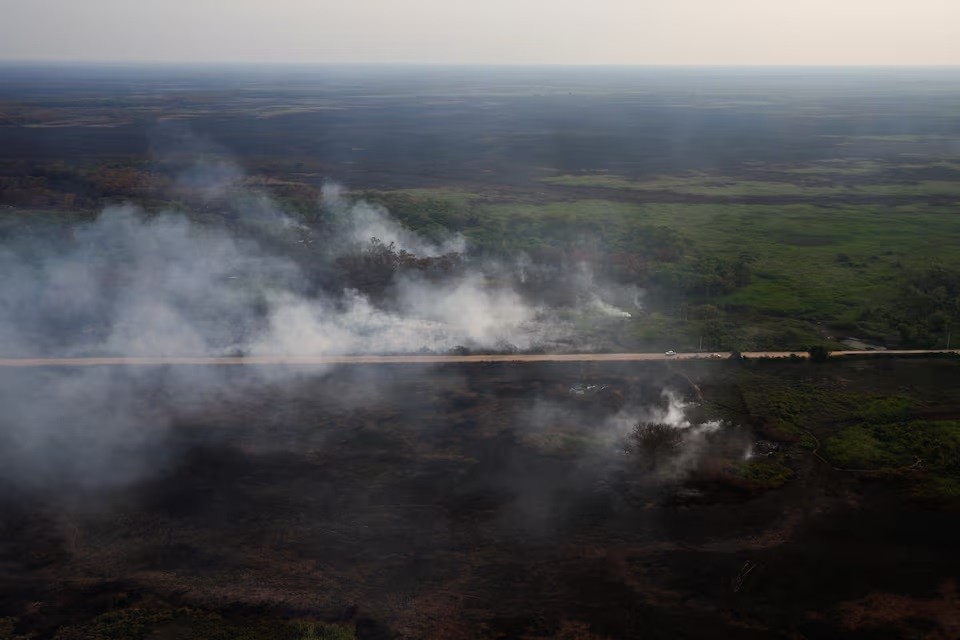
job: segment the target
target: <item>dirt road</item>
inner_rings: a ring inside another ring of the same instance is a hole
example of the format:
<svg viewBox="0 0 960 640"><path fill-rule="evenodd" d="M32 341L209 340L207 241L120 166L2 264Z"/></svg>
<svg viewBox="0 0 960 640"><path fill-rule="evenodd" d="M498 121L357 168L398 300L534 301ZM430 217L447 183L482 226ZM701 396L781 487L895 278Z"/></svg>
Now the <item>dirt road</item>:
<svg viewBox="0 0 960 640"><path fill-rule="evenodd" d="M261 365L310 366L357 364L433 364L456 363L525 362L582 362L723 359L731 355L726 352L713 353L681 353L669 356L663 353L594 353L572 354L503 354L481 355L351 355L305 356L194 357L184 356L158 357L83 357L61 358L0 358L0 367L72 367L95 366L160 366L167 365L222 366L231 365L238 366ZM915 355L944 353L948 350L909 350L889 351L835 351L830 355ZM806 358L806 352L744 352L744 356L749 358L798 356ZM960 353L960 350L950 350L951 353Z"/></svg>

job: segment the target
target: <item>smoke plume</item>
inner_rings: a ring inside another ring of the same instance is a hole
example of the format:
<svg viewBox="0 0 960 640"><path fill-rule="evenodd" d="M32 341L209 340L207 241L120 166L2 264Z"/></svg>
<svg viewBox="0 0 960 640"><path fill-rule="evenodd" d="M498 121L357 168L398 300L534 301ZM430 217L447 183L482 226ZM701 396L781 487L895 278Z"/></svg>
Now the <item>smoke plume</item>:
<svg viewBox="0 0 960 640"><path fill-rule="evenodd" d="M337 279L337 260L362 252L373 237L393 255L416 262L464 253L468 248L461 235L430 242L394 220L384 208L350 198L341 186L324 187L316 221L287 212L263 192L248 188L238 167L207 145L171 184L176 194L194 194L204 214L172 208L154 213L132 204L108 206L92 220L7 231L0 249L0 357L295 355L444 352L452 349L505 350L545 348L571 344L571 323L543 302L526 298L515 279L503 276L512 269L464 257L440 275L417 269L396 269L376 295ZM230 382L222 368L84 369L6 372L0 390L1 476L31 485L122 486L156 469L175 453L168 439L174 416L242 395L245 387ZM626 319L630 314L613 304L639 300L639 292L604 289L584 267L567 279L580 313ZM295 378L296 370L264 368L256 376Z"/></svg>

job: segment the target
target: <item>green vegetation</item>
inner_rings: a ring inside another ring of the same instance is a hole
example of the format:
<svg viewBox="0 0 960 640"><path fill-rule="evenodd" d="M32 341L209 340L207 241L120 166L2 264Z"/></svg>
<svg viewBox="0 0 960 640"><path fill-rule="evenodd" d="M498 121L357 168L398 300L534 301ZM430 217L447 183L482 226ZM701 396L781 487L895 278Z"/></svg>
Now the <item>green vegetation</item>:
<svg viewBox="0 0 960 640"><path fill-rule="evenodd" d="M82 243L72 223L90 220L107 204L131 202L152 214L169 208L296 262L307 290L340 292L345 285L387 299L398 272L438 281L479 264L497 263L484 272L557 315L584 339L569 349L733 351L729 360L420 368L404 376L382 367L275 385L259 377L240 401L170 411L177 459L140 479L130 497L111 485L107 509L83 510L98 493L7 491L3 575L9 590L0 638L74 640L197 638L216 640L354 640L359 637L634 638L652 634L802 637L956 635L941 614L958 570L949 544L953 515L930 508L914 523L917 506L960 507L960 357L826 357L848 337L892 347L960 345L960 127L957 77L954 71L777 72L698 70L402 70L191 73L174 70L17 70L2 75L4 144L0 149L0 241L28 265L47 239ZM330 212L317 205L327 179L340 181L437 244L458 233L468 240L467 254L425 258L378 240L336 257L321 248ZM705 396L693 415L725 421L715 432L641 423L624 444L639 456L632 474L589 458L623 443L621 430L598 428L601 413L644 404L688 372ZM623 382L623 394L572 401L567 385L593 375ZM586 273L588 264L597 288L632 316L591 308L569 281ZM530 427L531 401L557 393L570 408L539 430ZM97 242L90 254L117 268L97 285L112 291L129 263L115 248ZM159 416L168 395L136 380L145 400L125 407ZM269 200L305 224L277 229L275 217L244 216ZM664 495L683 485L676 508L647 486L649 471L667 471ZM677 480L684 437L697 438L702 457ZM812 358L741 358L740 351L805 350ZM267 277L227 285L239 292L271 291ZM54 372L44 370L29 388L45 389ZM873 615L877 602L892 603L890 615Z"/></svg>
<svg viewBox="0 0 960 640"><path fill-rule="evenodd" d="M511 257L523 252L541 261L583 259L595 264L602 275L648 289L648 316L636 318L623 335L636 344L697 344L702 335L706 349L806 349L827 339L831 348L842 348L838 342L829 343L827 335L852 336L893 345L931 347L944 346L958 314L949 304L960 263L960 230L953 207L919 203L882 207L862 204L812 205L633 203L604 200L577 200L534 204L474 201L447 202L427 196L421 211L406 193L398 207L389 192L378 198L414 229L446 228L465 234L474 253ZM939 300L920 307L904 297L908 290Z"/></svg>
<svg viewBox="0 0 960 640"><path fill-rule="evenodd" d="M612 199L558 199L558 192L539 193L522 189L476 187L366 191L361 195L386 207L407 226L435 242L460 233L467 239L471 258L495 258L508 263L523 255L539 264L569 268L586 261L601 279L643 288L646 311L619 325L615 336L602 326L593 342L614 349L697 348L716 350L806 349L818 344L840 350L839 338L850 336L891 346L942 348L957 325L960 275L960 230L955 205L920 201L881 205L830 201L821 194L783 204L719 201L714 203L634 202L617 199L618 189L630 190L606 178ZM0 236L10 232L42 234L93 214L53 208L29 211L10 209L0 211ZM833 177L878 180L892 168L888 164L864 161L860 163L822 163L777 171L834 173ZM316 189L263 184L290 211L313 223L323 220L316 208ZM199 224L235 224L223 213L192 206L188 200L179 203ZM957 171L950 161L898 165L900 171ZM753 178L723 177L746 195L763 193ZM355 287L369 280L361 263L349 271ZM694 177L658 178L659 186L688 184ZM90 170L86 173L108 181L113 172ZM69 185L69 171L61 168L58 179ZM291 236L292 252L304 252ZM537 287L562 286L562 282L539 283ZM113 191L124 192L118 176ZM932 195L925 182L918 191Z"/></svg>
<svg viewBox="0 0 960 640"><path fill-rule="evenodd" d="M920 461L926 469L937 472L960 472L960 421L907 421L894 423L862 423L844 429L842 433L827 440L824 444L824 454L839 465L844 467L870 469L909 466Z"/></svg>
<svg viewBox="0 0 960 640"><path fill-rule="evenodd" d="M678 90L677 79L641 74L645 81L557 76L507 84L413 77L401 87L375 82L366 89L334 81L321 96L303 78L238 102L233 84L202 91L126 95L101 85L90 95L62 87L62 100L22 87L26 94L7 106L2 119L27 137L0 159L0 202L14 208L0 211L0 235L25 226L40 234L50 223L84 219L108 202L133 201L155 212L174 205L204 225L240 225L234 215L208 201L199 182L183 179L184 171L240 167L230 188L269 196L310 225L324 222L317 203L324 179L338 176L364 198L384 205L406 225L434 242L458 233L467 239L471 259L494 258L509 264L521 256L550 267L590 263L599 279L644 288L646 311L617 326L590 326L592 345L622 349L703 348L714 350L808 349L815 344L838 350L844 337L894 347L945 347L955 327L960 237L960 165L951 108L957 94L953 79L935 78L858 93L836 79L773 81L759 91L756 80L700 77L695 95ZM214 116L217 142L240 155L229 160L210 150L180 150L156 159L140 152L96 152L104 125L130 125L144 113L189 119L201 129ZM69 125L88 130L60 146L29 143L44 127ZM582 118L586 103L604 110L614 104L617 118ZM310 251L291 236L286 249L308 262ZM368 277L353 270L350 282L362 288ZM693 110L698 114L695 127L686 117ZM476 108L487 99L498 108Z"/></svg>
<svg viewBox="0 0 960 640"><path fill-rule="evenodd" d="M903 395L891 396L881 394L849 391L839 386L830 385L829 381L791 380L789 384L780 384L752 372L742 374L741 385L748 405L761 408L761 413L784 423L798 425L834 421L839 417L872 421L894 421L909 415L918 405L917 399Z"/></svg>
<svg viewBox="0 0 960 640"><path fill-rule="evenodd" d="M761 458L733 464L731 470L734 476L747 482L754 488L758 490L769 490L778 488L787 482L793 475L793 471L780 460Z"/></svg>
<svg viewBox="0 0 960 640"><path fill-rule="evenodd" d="M953 385L960 366L956 359L926 360L919 362L901 361L895 368L873 365L868 368L854 360L832 358L819 366L811 363L783 364L772 361L742 365L736 376L748 413L775 439L784 439L789 434L803 435L796 444L805 449L818 452L822 459L841 471L869 472L873 478L897 480L914 496L941 502L960 501L960 422L952 417L960 414L960 394Z"/></svg>
<svg viewBox="0 0 960 640"><path fill-rule="evenodd" d="M866 324L871 322L897 328L902 342L927 346L941 344L943 333L949 334L960 319L960 270L935 266L912 275L901 284L898 297L889 305L864 310L859 317Z"/></svg>
<svg viewBox="0 0 960 640"><path fill-rule="evenodd" d="M762 196L835 198L840 197L881 196L960 196L960 183L954 181L928 180L878 183L874 181L868 182L837 184L830 180L807 178L802 182L786 180L793 175L823 175L826 170L819 168L798 173L773 174L782 179L743 179L699 173L677 176L660 176L648 179L632 180L619 176L602 174L566 175L542 179L548 184L569 187L596 187L634 191L665 192L687 195L722 197L755 197ZM846 175L871 175L867 171L853 173L848 169Z"/></svg>

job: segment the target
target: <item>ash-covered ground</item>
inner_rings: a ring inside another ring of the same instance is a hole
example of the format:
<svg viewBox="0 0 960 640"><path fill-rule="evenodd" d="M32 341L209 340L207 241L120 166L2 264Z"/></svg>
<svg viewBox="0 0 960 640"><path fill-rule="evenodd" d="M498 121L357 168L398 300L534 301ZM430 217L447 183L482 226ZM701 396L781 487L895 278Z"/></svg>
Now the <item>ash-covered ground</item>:
<svg viewBox="0 0 960 640"><path fill-rule="evenodd" d="M850 490L847 479L794 446L771 447L736 403L727 363L702 362L682 370L664 363L345 366L340 368L125 368L2 371L2 387L26 400L56 393L58 411L34 409L31 431L4 428L0 554L0 632L16 638L205 637L196 625L216 619L220 637L304 637L302 624L332 625L359 638L646 638L890 637L890 633L944 638L956 600L955 514L898 501L887 489ZM736 473L739 462L758 455L787 470L785 482L762 484Z"/></svg>

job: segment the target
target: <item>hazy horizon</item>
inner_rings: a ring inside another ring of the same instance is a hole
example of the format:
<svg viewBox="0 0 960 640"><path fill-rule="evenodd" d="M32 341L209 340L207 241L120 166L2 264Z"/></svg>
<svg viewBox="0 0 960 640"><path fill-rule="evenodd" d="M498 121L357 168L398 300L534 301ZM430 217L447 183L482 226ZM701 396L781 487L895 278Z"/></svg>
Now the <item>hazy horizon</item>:
<svg viewBox="0 0 960 640"><path fill-rule="evenodd" d="M483 3L428 0L388 3L372 0L328 0L321 3L302 0L280 0L267 4L250 0L173 0L163 3L96 0L80 3L64 0L0 0L0 61L193 64L228 63L305 64L382 64L516 66L708 66L712 67L777 66L908 66L935 67L960 65L960 49L953 25L960 24L960 4L945 0L848 0L842 3L820 0L799 4L782 0L731 0L723 3L694 0L631 2L627 0L491 1Z"/></svg>
<svg viewBox="0 0 960 640"><path fill-rule="evenodd" d="M663 69L692 70L765 70L772 69L804 71L883 70L889 69L906 70L960 70L960 62L937 64L910 63L816 64L773 63L766 64L648 63L544 63L510 62L494 63L472 62L443 63L433 62L400 62L382 61L360 62L220 60L132 60L69 58L0 58L0 66L13 67L38 66L63 66L116 68L135 67L180 68L213 68L226 67L249 68L370 68L481 69L537 69L544 68L567 69L590 69L659 70Z"/></svg>

